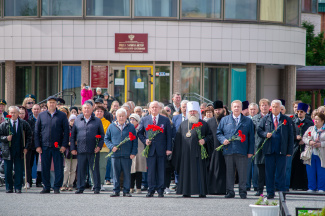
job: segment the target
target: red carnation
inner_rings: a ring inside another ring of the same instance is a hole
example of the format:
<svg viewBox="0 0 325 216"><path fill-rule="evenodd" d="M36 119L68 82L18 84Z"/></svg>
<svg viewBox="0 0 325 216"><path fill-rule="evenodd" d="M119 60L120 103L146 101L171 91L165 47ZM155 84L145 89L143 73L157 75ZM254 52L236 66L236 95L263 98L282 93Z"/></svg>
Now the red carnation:
<svg viewBox="0 0 325 216"><path fill-rule="evenodd" d="M54 145L55 148L59 148L58 142L55 142Z"/></svg>
<svg viewBox="0 0 325 216"><path fill-rule="evenodd" d="M71 137L71 133L69 133L69 137Z"/></svg>
<svg viewBox="0 0 325 216"><path fill-rule="evenodd" d="M294 116L295 115L291 115L290 118L293 118Z"/></svg>
<svg viewBox="0 0 325 216"><path fill-rule="evenodd" d="M283 122L284 126L285 125L287 124L287 120L285 119Z"/></svg>
<svg viewBox="0 0 325 216"><path fill-rule="evenodd" d="M11 115L7 115L6 118L11 119L13 117Z"/></svg>
<svg viewBox="0 0 325 216"><path fill-rule="evenodd" d="M241 138L242 134L242 131L240 130L238 130L238 134Z"/></svg>
<svg viewBox="0 0 325 216"><path fill-rule="evenodd" d="M311 136L311 132L308 132L308 136Z"/></svg>
<svg viewBox="0 0 325 216"><path fill-rule="evenodd" d="M132 132L129 132L129 137L131 142L132 141L136 139L136 136L133 135Z"/></svg>
<svg viewBox="0 0 325 216"><path fill-rule="evenodd" d="M299 129L302 125L303 127L303 123L300 123L298 126Z"/></svg>
<svg viewBox="0 0 325 216"><path fill-rule="evenodd" d="M241 137L241 142L245 142L246 138L246 137L243 133Z"/></svg>
<svg viewBox="0 0 325 216"><path fill-rule="evenodd" d="M101 135L96 135L95 138L100 139L101 137Z"/></svg>

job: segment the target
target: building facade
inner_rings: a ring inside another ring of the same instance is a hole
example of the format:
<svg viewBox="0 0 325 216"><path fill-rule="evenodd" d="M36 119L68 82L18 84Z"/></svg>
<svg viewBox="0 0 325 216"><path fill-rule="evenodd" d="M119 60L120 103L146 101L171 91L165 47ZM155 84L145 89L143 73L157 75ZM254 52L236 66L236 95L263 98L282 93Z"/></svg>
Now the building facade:
<svg viewBox="0 0 325 216"><path fill-rule="evenodd" d="M173 92L190 93L197 93L211 100L222 99L226 105L236 99L254 102L264 97L271 99L283 98L287 101L289 112L295 99L296 85L296 68L305 65L305 29L301 28L302 6L300 0L83 0L1 0L0 35L0 46L1 82L0 95L6 99L9 104L21 104L25 95L29 93L35 94L38 102L58 92L71 90L77 93L77 104L80 104L80 83L87 83L93 88L100 86L121 101L132 100L138 105L144 106L148 101L157 100L168 103Z"/></svg>

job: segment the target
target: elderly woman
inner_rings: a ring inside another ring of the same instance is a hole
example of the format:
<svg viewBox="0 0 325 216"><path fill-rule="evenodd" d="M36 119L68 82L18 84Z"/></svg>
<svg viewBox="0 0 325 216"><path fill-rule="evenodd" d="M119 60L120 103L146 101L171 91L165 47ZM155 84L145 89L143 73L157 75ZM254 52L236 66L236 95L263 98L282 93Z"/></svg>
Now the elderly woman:
<svg viewBox="0 0 325 216"><path fill-rule="evenodd" d="M104 95L102 93L102 89L98 87L96 89L96 94L93 98L94 102L96 99L104 99Z"/></svg>
<svg viewBox="0 0 325 216"><path fill-rule="evenodd" d="M205 108L204 113L205 116L203 120L207 122L208 120L214 117L214 108L211 106L209 106Z"/></svg>
<svg viewBox="0 0 325 216"><path fill-rule="evenodd" d="M41 112L49 110L48 109L47 105L48 104L44 103L40 105L41 109Z"/></svg>
<svg viewBox="0 0 325 216"><path fill-rule="evenodd" d="M134 109L134 113L137 114L141 119L143 111L142 107L138 106L137 105Z"/></svg>
<svg viewBox="0 0 325 216"><path fill-rule="evenodd" d="M78 107L73 106L69 108L70 113L72 116L72 114L76 116L80 115L79 114Z"/></svg>
<svg viewBox="0 0 325 216"><path fill-rule="evenodd" d="M131 188L130 190L132 194L134 191L135 182L136 182L137 194L140 194L141 192L142 173L147 171L147 167L146 158L142 156L142 152L144 149L144 144L138 138L138 152L136 156L132 161L131 172ZM136 130L137 133L139 128L138 128L140 120L141 119L139 115L134 113L135 114L131 114L130 119L129 117L131 123L133 124Z"/></svg>
<svg viewBox="0 0 325 216"><path fill-rule="evenodd" d="M325 114L319 112L315 114L315 125L308 128L303 137L303 141L306 145L305 151L311 150L312 152L310 159L303 161L306 165L307 174L308 180L308 192L314 192L318 189L318 192L324 193L325 189L325 132Z"/></svg>
<svg viewBox="0 0 325 216"><path fill-rule="evenodd" d="M67 115L67 119L69 119L70 115L70 113L69 109L65 106L61 106L59 109L59 111L61 111Z"/></svg>
<svg viewBox="0 0 325 216"><path fill-rule="evenodd" d="M114 152L111 157L112 164L114 176L114 192L109 196L114 197L118 197L120 194L120 181L119 181L122 170L124 175L123 192L123 196L132 197L130 193L131 169L132 159L136 156L138 147L138 142L137 138L132 141L127 141L119 148L115 147L118 145L126 138L128 138L130 132L134 135L136 135L136 131L134 125L127 121L127 113L125 109L122 108L116 111L117 120L111 124L107 130L104 141L110 150Z"/></svg>

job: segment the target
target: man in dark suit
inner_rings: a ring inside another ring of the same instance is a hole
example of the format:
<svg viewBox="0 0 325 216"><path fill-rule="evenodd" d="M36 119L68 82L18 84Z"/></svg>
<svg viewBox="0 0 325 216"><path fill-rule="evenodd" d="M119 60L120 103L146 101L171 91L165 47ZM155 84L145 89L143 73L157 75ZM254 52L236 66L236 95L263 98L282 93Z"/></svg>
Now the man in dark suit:
<svg viewBox="0 0 325 216"><path fill-rule="evenodd" d="M267 115L266 117L262 119L257 129L258 136L264 139L269 138L264 145L263 149L263 153L265 156L265 175L266 179L267 199L274 199L275 183L276 182L279 184L277 186L279 191L285 191L286 175L286 157L290 157L293 152L293 146L294 138L293 133L292 122L291 118L280 113L281 107L282 104L280 100L273 100L271 104L272 110L272 114ZM272 133L275 129L275 131L272 135ZM283 123L288 122L285 124Z"/></svg>
<svg viewBox="0 0 325 216"><path fill-rule="evenodd" d="M31 144L32 138L32 132L30 127L28 123L22 119L18 118L19 112L19 108L12 105L9 109L9 113L11 116L11 120L9 118L0 125L0 134L2 145L2 156L4 160L5 177L6 187L6 193L13 193L13 185L16 193L21 193L21 189L23 181L24 161L24 154L27 154L28 149ZM13 169L15 173L14 182L13 180Z"/></svg>
<svg viewBox="0 0 325 216"><path fill-rule="evenodd" d="M171 114L172 116L174 112L180 112L181 106L181 94L177 92L175 92L172 97L172 101L173 101L171 104L167 105L171 110Z"/></svg>
<svg viewBox="0 0 325 216"><path fill-rule="evenodd" d="M175 127L177 133L178 129L182 122L186 120L187 119L186 116L186 109L188 101L189 100L183 100L181 103L181 113L178 115L174 116L172 120L173 124Z"/></svg>
<svg viewBox="0 0 325 216"><path fill-rule="evenodd" d="M165 188L164 184L165 174L165 167L166 155L170 155L172 152L172 134L170 122L169 118L159 115L161 108L156 100L151 102L149 107L152 114L147 116L141 119L139 128L138 135L142 143L146 145L150 146L150 148L147 160L148 172L148 185L149 187L147 197L152 197L156 189L158 193L158 197L164 197L163 193ZM146 129L149 125L156 125L163 128L163 133L160 133L157 135L150 141Z"/></svg>

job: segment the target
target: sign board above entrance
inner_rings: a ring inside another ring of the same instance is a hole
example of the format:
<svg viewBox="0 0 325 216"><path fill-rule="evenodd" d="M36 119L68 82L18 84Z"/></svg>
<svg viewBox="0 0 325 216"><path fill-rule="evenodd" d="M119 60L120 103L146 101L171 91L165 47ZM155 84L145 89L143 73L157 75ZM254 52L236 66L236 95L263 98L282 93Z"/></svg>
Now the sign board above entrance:
<svg viewBox="0 0 325 216"><path fill-rule="evenodd" d="M123 33L116 33L115 36L115 53L148 53L148 34L141 34Z"/></svg>

